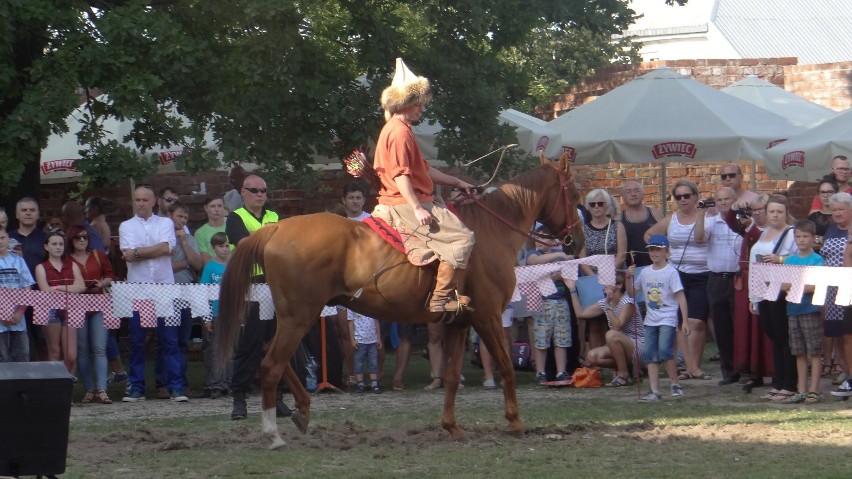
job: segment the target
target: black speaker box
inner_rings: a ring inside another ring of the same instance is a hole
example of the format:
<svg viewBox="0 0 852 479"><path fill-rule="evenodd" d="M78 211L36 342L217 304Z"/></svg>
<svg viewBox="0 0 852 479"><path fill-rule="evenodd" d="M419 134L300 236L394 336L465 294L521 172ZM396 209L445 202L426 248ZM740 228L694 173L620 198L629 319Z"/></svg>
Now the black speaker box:
<svg viewBox="0 0 852 479"><path fill-rule="evenodd" d="M65 473L69 430L70 406L72 398L73 380L62 362L0 363L0 475L55 475Z"/></svg>

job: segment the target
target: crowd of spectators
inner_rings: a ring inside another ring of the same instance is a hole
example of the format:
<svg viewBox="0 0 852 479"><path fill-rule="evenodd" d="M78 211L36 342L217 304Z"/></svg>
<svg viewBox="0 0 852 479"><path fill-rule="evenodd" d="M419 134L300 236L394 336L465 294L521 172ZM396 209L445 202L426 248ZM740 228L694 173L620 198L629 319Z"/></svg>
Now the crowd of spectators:
<svg viewBox="0 0 852 479"><path fill-rule="evenodd" d="M683 395L690 382L714 379L705 370L704 347L711 332L717 344L721 387L738 384L747 392L756 387L771 386L762 397L777 402L815 402L821 400L819 382L803 382L802 365L818 360L815 376L830 376L837 396L852 396L849 367L852 362L852 312L833 303L838 289L830 287L824 307L787 304L784 292L773 302L748 295L749 263L780 262L852 266L848 229L852 221L852 189L846 184L852 174L846 157L835 157L831 173L818 183L809 218L793 226L784 195L761 196L744 188L742 170L735 164L724 165L720 172L721 186L708 201L700 199L697 184L682 178L670 191L677 208L666 216L644 204L644 188L638 181L626 181L620 190L621 207L605 188L588 191L581 206L586 242L581 250L567 253L558 245L530 245L519 253L519 265L538 264L597 255L613 255L618 273L616 286L606 288L604 296L584 305L578 283L553 276L557 292L543 299L542 313L524 311L523 303L511 304L503 317L507 346L511 348L525 319L536 382L569 380L575 363L613 371L609 387L632 385L644 373L654 377L646 400L660 400L657 377L660 363L668 369L673 397ZM133 192L134 215L120 225L116 249L100 196L63 204L61 217L41 219L35 198L19 199L15 213L17 228L7 232L8 216L0 211L0 285L8 287L103 295L116 278L116 262L127 263L127 281L173 283L219 283L231 253L250 232L279 217L266 208L266 183L236 167L230 175L234 188L223 197L209 197L202 202L207 221L192 233L187 223L193 211L170 186L156 192L142 185ZM231 371L213 371L211 349L205 349L206 376L198 394L191 394L187 368L194 335L206 345L215 333L216 309L206 322L185 304L177 304L178 321L159 318L157 328L142 328L138 314L125 321L129 335L128 370L125 374L114 331L107 330L101 312L88 312L83 328L71 328L62 308L51 310L47 326L33 325L32 307L18 306L0 325L0 361L59 360L83 385L82 403L111 404L108 383L127 381L124 402L154 398L185 402L192 396L233 397L232 419L246 417L245 397L252 387L264 342L274 334L275 321L257 322L257 330L245 331L235 353ZM390 388L396 392L405 389L404 376L417 326L380 322L341 309L332 322L333 339L341 352L344 383L358 391L382 392L381 380L386 346L393 343L396 359ZM424 355L430 360L432 381L425 388L442 388L442 325L429 325ZM369 216L363 209L369 190L361 182L352 182L342 191L340 213L356 221ZM483 387L498 387L490 352L483 346L477 349L484 368ZM152 335L156 345L154 390L145 389L145 361ZM681 291L687 312L660 316L661 306L677 310ZM280 394L278 415L290 414ZM555 360L555 370L545 369L550 350ZM595 269L583 264L581 275L596 275ZM812 235L814 257L803 238ZM664 267L666 279L654 282Z"/></svg>

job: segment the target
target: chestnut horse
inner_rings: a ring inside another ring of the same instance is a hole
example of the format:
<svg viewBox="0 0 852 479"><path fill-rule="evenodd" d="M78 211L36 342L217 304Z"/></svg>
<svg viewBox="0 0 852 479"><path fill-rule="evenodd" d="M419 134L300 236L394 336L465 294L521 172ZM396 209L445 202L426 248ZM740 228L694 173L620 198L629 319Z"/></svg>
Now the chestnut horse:
<svg viewBox="0 0 852 479"><path fill-rule="evenodd" d="M417 268L365 224L327 213L291 217L258 230L239 244L226 270L221 286L216 348L219 358L230 358L245 317L246 299L255 265L262 264L275 305L277 331L261 364L262 406L262 433L272 440L271 449L285 445L277 429L275 407L277 386L282 374L294 397L296 408L292 420L302 432L306 432L310 418L310 397L288 362L299 343L317 319L325 304L339 305L368 316L395 322L423 323L441 321L442 315L425 309L434 281L434 268ZM494 359L502 378L505 414L511 432L521 433L523 429L517 406L515 374L504 339L501 316L513 295L517 254L536 220L541 221L560 237L575 235L577 243L583 240L576 205L578 197L566 159L562 158L558 166L546 161L472 203L457 206L459 216L475 234L475 245L469 260L464 292L472 297L475 310L462 313L445 327L444 360L444 402L442 425L452 439L464 438L464 431L456 424L455 399L459 385L465 337L471 325L475 328Z"/></svg>

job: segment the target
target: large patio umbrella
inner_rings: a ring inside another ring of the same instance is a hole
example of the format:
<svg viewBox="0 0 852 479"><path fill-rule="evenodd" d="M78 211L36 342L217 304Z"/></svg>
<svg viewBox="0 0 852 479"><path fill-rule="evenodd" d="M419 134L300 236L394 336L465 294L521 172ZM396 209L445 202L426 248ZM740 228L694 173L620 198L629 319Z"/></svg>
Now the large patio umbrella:
<svg viewBox="0 0 852 479"><path fill-rule="evenodd" d="M577 164L638 163L663 163L662 197L665 197L665 162L720 162L744 160L763 160L762 152L770 145L788 138L803 130L803 127L795 125L781 117L666 68L660 68L643 75L548 123L561 137L563 147Z"/></svg>
<svg viewBox="0 0 852 479"><path fill-rule="evenodd" d="M817 181L830 172L831 161L835 156L842 155L852 159L852 107L821 124L767 150L764 154L767 173L774 178L783 178L788 180Z"/></svg>
<svg viewBox="0 0 852 479"><path fill-rule="evenodd" d="M829 108L817 104L765 80L760 79L753 74L720 90L778 115L795 124L808 128L816 126L835 116L837 112Z"/></svg>
<svg viewBox="0 0 852 479"><path fill-rule="evenodd" d="M77 143L77 133L83 128L80 120L85 116L82 107L78 107L65 119L69 132L62 134L53 134L49 137L47 146L41 152L40 170L41 184L64 183L77 181L83 174L76 170L74 163L82 156L78 152L86 147ZM133 120L121 120L111 117L103 120L103 127L107 134L107 140L114 139L134 148L132 142L124 142L124 138L133 130ZM183 153L182 149L176 146L169 148L155 148L147 150L146 154L156 154L159 161L158 173L173 173L177 171L174 165L176 159ZM208 131L205 136L205 143L207 148L215 148L212 132ZM102 102L110 100L101 98Z"/></svg>

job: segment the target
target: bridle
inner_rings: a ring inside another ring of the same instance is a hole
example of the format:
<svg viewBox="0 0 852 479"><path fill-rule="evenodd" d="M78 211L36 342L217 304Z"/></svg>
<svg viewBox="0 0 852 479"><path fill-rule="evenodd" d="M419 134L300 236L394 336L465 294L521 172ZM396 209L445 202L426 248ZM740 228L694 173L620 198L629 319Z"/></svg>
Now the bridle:
<svg viewBox="0 0 852 479"><path fill-rule="evenodd" d="M571 222L571 210L576 211L576 208L572 208L569 196L570 187L573 183L573 175L568 175L563 169L554 167L559 177L559 190L561 194L554 195L554 200L547 214L542 221L546 222L554 217L561 199L564 207L565 225L560 231L554 234L550 234L533 231L524 231L517 227L502 215L489 207L470 193L460 192L463 198L468 199L503 223L512 230L540 244L546 244L555 239L559 240L564 246L570 246L574 244L572 231L580 222L579 215L575 221Z"/></svg>
<svg viewBox="0 0 852 479"><path fill-rule="evenodd" d="M572 231L579 224L580 219L578 214L576 221L571 222L571 211L576 212L576 208L572 208L571 201L569 197L570 186L573 184L573 175L568 175L562 168L556 168L559 178L559 189L562 194L554 195L554 200L549 212L541 221L544 223L555 217L560 198L562 199L565 218L563 229L552 235L535 232L528 234L539 243L543 242L538 238L533 237L536 236L549 240L561 238L561 243L567 247L573 245L574 241Z"/></svg>

